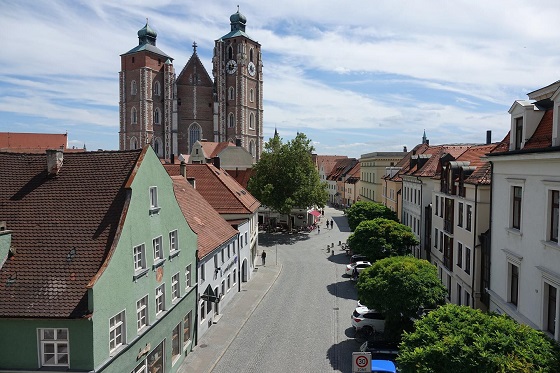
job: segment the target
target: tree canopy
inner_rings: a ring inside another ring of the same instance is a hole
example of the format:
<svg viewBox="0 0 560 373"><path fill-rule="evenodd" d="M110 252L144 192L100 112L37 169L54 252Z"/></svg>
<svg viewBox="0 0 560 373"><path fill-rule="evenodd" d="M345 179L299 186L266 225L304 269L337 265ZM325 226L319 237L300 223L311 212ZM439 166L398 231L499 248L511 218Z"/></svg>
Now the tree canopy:
<svg viewBox="0 0 560 373"><path fill-rule="evenodd" d="M488 314L463 306L448 304L433 311L415 323L415 331L404 334L397 362L401 372L446 372L465 373L476 372L487 373L501 372L505 373L534 372L560 372L560 346L541 332L516 322L506 315Z"/></svg>
<svg viewBox="0 0 560 373"><path fill-rule="evenodd" d="M357 284L358 296L361 302L369 308L376 310L386 315L386 330L400 334L407 323L411 324L410 317L416 317L419 308L431 308L444 303L447 291L438 277L436 267L425 260L415 258L411 256L398 256L380 260L374 263L371 267L367 268L360 273Z"/></svg>
<svg viewBox="0 0 560 373"><path fill-rule="evenodd" d="M254 167L254 174L248 182L248 191L263 204L273 210L282 214L290 214L293 208L304 208L315 206L323 207L327 201L328 195L326 183L321 182L318 172L314 166L311 155L314 149L310 140L301 132L293 139L284 144L277 134L266 143L260 159Z"/></svg>
<svg viewBox="0 0 560 373"><path fill-rule="evenodd" d="M391 256L402 256L410 253L410 246L418 245L419 241L409 227L392 220L381 218L370 220L362 221L347 240L350 247L354 253L365 255L372 262Z"/></svg>
<svg viewBox="0 0 560 373"><path fill-rule="evenodd" d="M378 218L384 218L396 221L398 221L396 213L382 204L368 201L358 201L345 211L345 213L348 219L348 225L353 232L362 221L371 220Z"/></svg>

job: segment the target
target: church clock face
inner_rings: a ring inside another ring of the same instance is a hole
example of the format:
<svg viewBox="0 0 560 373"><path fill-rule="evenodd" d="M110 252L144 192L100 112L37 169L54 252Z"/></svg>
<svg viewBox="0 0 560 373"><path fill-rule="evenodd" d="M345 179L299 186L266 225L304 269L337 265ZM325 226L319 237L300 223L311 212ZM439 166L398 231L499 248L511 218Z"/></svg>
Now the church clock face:
<svg viewBox="0 0 560 373"><path fill-rule="evenodd" d="M248 67L247 65L248 72L251 76L255 76L256 72L256 68L253 62L249 62Z"/></svg>
<svg viewBox="0 0 560 373"><path fill-rule="evenodd" d="M229 74L233 74L235 73L237 69L237 65L236 61L232 60L229 60L226 65L226 72Z"/></svg>

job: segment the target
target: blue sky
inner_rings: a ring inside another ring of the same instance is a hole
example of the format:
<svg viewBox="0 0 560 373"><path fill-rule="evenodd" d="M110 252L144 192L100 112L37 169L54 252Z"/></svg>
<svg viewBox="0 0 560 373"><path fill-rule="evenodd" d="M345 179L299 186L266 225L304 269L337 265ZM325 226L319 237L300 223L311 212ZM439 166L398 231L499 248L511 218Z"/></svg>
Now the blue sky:
<svg viewBox="0 0 560 373"><path fill-rule="evenodd" d="M408 150L420 142L424 129L432 144L485 142L486 130L492 130L494 141L502 140L509 128L509 108L516 99L527 99L526 94L560 79L560 51L557 40L560 33L560 2L552 0L543 0L537 3L517 0L460 0L390 1L356 0L349 2L329 0L219 1L170 0L166 1L122 0L59 1L55 0L0 0L0 22L3 32L0 59L0 132L68 133L69 146L85 146L89 149L118 150L118 77L121 55L137 45L137 32L149 17L150 26L158 32L157 46L173 58L177 75L192 53L192 42L197 41L199 55L210 74L213 42L230 31L229 16L238 9L247 17L247 33L262 45L264 69L264 140L272 136L276 127L284 140L292 139L299 130L311 138L318 154L338 154L356 157L368 152Z"/></svg>

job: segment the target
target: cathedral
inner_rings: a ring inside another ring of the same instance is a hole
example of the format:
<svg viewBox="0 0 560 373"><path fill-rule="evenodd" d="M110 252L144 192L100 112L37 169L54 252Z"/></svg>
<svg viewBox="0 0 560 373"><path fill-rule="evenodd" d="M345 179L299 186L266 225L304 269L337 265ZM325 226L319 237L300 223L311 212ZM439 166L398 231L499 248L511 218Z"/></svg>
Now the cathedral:
<svg viewBox="0 0 560 373"><path fill-rule="evenodd" d="M261 46L245 32L247 18L238 11L230 17L231 31L215 41L212 63L212 78L197 55L197 45L193 42L193 53L177 77L172 58L156 46L157 33L147 24L138 31L139 45L121 55L121 70L119 74L119 114L120 120L119 149L124 150L140 148L145 144L150 144L160 158L173 160L181 154L188 155L196 141L231 142L244 148L258 161L263 145L262 65Z"/></svg>

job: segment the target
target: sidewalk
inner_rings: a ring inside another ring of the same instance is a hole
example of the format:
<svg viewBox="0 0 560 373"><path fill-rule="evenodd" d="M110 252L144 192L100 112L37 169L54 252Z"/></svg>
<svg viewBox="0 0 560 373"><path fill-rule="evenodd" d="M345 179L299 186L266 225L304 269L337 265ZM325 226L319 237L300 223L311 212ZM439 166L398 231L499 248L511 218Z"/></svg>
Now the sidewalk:
<svg viewBox="0 0 560 373"><path fill-rule="evenodd" d="M219 322L211 327L198 341L198 345L194 347L193 351L189 354L178 370L179 373L188 372L211 372L226 351L229 346L277 279L282 269L282 264L274 265L272 260L268 266L260 266L260 258L257 258L255 268L252 279L248 282L241 285L242 290L236 296L226 308Z"/></svg>

